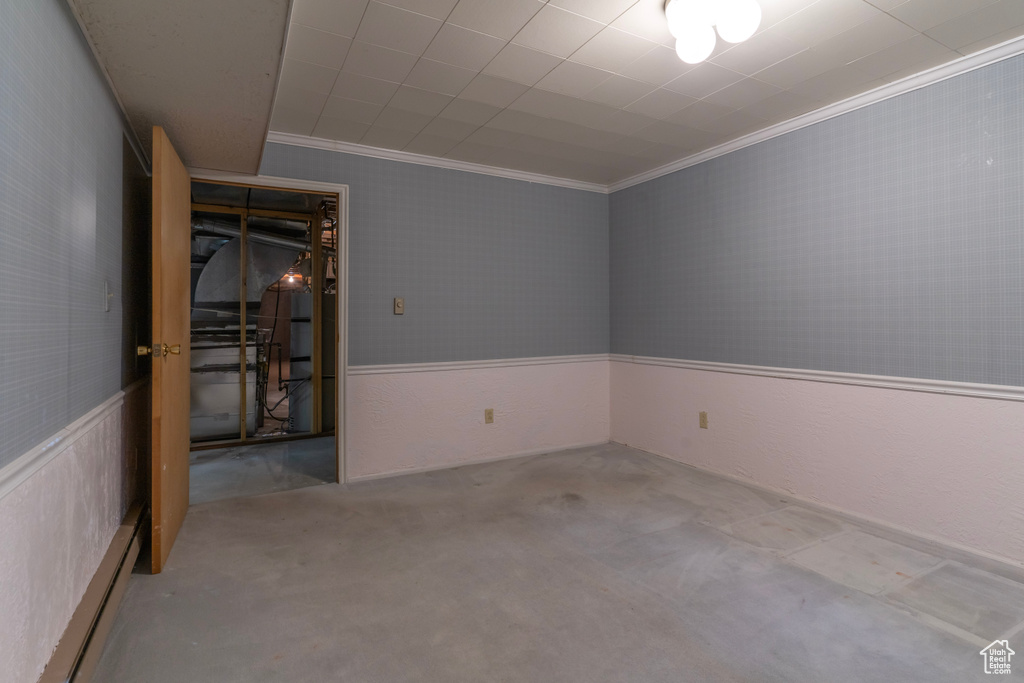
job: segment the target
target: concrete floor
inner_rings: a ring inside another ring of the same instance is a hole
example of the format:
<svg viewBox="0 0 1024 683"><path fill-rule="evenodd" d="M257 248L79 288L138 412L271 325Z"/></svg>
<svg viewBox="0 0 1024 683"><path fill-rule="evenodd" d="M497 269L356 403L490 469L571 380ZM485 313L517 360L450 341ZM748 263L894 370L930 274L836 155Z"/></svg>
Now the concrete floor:
<svg viewBox="0 0 1024 683"><path fill-rule="evenodd" d="M1024 583L957 562L921 542L898 543L833 516L620 445L610 445L345 486L328 485L192 507L163 575L134 575L94 679L106 682L352 681L357 683L536 681L582 682L811 681L964 681L984 678L979 644L1010 635L1011 646L1023 644Z"/></svg>
<svg viewBox="0 0 1024 683"><path fill-rule="evenodd" d="M334 436L288 441L277 441L197 451L190 453L190 503L194 505L218 500L290 490L336 481L335 468L336 457Z"/></svg>

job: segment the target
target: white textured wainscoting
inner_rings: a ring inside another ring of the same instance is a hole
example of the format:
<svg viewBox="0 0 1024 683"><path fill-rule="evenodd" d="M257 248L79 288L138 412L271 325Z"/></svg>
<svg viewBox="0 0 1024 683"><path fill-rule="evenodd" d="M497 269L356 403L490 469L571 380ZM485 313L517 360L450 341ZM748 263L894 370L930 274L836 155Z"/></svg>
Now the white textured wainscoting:
<svg viewBox="0 0 1024 683"><path fill-rule="evenodd" d="M125 478L122 442L122 392L118 394L0 471L0 683L24 683L38 679L96 571L124 514Z"/></svg>
<svg viewBox="0 0 1024 683"><path fill-rule="evenodd" d="M440 468L607 442L609 437L609 364L607 355L601 355L394 366L357 366L349 368L347 475L352 480ZM494 424L484 424L484 409L494 408Z"/></svg>
<svg viewBox="0 0 1024 683"><path fill-rule="evenodd" d="M807 373L723 366L697 369L682 362L612 356L611 367L611 436L612 440L942 542L1019 565L1024 563L1024 410L1020 389L866 377L836 373ZM698 411L708 411L709 429L698 428Z"/></svg>

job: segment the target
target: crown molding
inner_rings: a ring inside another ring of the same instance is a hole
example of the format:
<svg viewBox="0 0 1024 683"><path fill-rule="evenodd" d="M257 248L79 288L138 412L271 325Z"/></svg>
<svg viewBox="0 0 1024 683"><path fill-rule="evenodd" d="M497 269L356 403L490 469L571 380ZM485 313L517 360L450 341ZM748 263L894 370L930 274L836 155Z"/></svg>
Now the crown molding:
<svg viewBox="0 0 1024 683"><path fill-rule="evenodd" d="M455 160L279 132L269 132L267 142L299 146L489 175L525 181L607 194L628 188L835 117L951 78L1024 53L1024 36L1022 36L826 106L673 162L607 185L545 175Z"/></svg>
<svg viewBox="0 0 1024 683"><path fill-rule="evenodd" d="M1022 36L882 86L722 144L699 153L611 184L607 188L609 193L628 188L770 139L942 81L1024 53L1024 36Z"/></svg>
<svg viewBox="0 0 1024 683"><path fill-rule="evenodd" d="M445 158L434 157L396 150L378 148L352 143L279 132L269 132L266 142L297 146L369 157L500 177L528 182L606 194L608 190L606 185L528 172Z"/></svg>

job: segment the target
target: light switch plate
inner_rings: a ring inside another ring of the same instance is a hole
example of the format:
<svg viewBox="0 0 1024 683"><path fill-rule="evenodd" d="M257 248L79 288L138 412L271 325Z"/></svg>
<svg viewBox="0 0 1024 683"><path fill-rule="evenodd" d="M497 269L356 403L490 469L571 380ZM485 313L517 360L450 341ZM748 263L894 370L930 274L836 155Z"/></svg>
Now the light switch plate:
<svg viewBox="0 0 1024 683"><path fill-rule="evenodd" d="M400 298L396 297L394 300L394 315L400 315L404 314L404 298Z"/></svg>

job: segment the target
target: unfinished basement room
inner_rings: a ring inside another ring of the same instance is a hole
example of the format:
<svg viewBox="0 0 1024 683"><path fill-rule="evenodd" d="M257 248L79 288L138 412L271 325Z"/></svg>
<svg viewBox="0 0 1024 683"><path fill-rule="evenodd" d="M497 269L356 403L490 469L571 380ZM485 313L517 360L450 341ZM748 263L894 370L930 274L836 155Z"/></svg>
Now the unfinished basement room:
<svg viewBox="0 0 1024 683"><path fill-rule="evenodd" d="M1024 676L1024 0L0 0L0 683L544 683L958 683Z"/></svg>

